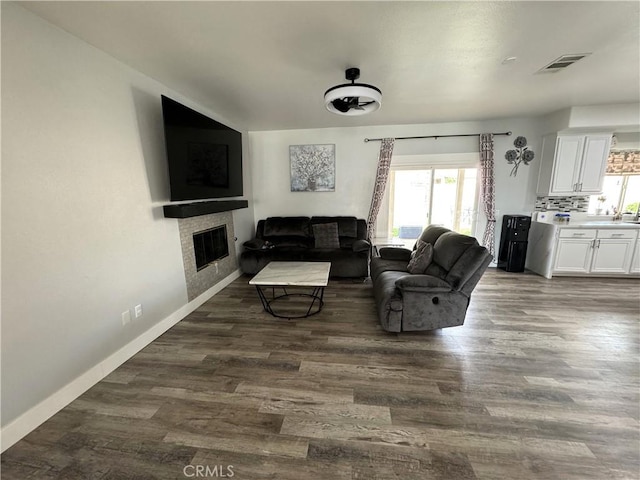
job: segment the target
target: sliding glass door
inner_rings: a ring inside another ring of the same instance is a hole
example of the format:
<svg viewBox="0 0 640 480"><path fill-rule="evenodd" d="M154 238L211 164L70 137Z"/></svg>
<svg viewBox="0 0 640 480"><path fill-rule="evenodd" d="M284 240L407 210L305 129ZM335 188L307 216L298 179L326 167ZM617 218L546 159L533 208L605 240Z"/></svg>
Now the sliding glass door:
<svg viewBox="0 0 640 480"><path fill-rule="evenodd" d="M464 234L473 235L475 231L477 200L477 168L401 167L392 168L390 180L389 199L389 217L393 241L411 247L425 226L432 224L441 225Z"/></svg>

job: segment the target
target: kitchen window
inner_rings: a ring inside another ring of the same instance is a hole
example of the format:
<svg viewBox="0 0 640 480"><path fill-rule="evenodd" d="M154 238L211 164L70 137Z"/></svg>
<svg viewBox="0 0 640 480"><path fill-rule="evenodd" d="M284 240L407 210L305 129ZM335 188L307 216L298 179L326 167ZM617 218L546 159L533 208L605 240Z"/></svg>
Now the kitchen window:
<svg viewBox="0 0 640 480"><path fill-rule="evenodd" d="M640 175L605 175L602 194L590 196L588 214L605 215L611 215L618 212L625 213L636 213L640 200Z"/></svg>
<svg viewBox="0 0 640 480"><path fill-rule="evenodd" d="M602 194L590 196L588 214L605 215L610 215L618 213L636 213L640 202L640 150L634 149L620 149L611 151L607 160L607 165L603 185Z"/></svg>

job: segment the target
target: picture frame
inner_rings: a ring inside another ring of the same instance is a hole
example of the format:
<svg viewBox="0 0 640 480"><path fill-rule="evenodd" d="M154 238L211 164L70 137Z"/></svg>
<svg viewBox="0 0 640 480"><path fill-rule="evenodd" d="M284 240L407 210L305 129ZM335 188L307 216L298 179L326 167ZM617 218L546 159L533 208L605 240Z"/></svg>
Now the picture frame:
<svg viewBox="0 0 640 480"><path fill-rule="evenodd" d="M313 144L309 145L289 145L291 192L335 192L335 144Z"/></svg>

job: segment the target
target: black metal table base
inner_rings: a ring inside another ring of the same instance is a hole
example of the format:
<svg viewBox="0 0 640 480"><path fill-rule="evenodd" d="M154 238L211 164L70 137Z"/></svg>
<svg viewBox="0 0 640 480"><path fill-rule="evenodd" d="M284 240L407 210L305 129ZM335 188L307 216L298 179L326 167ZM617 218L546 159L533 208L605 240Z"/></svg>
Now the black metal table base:
<svg viewBox="0 0 640 480"><path fill-rule="evenodd" d="M275 317L288 319L305 318L318 313L321 311L323 304L324 286L313 287L313 291L310 293L288 293L285 287L278 287L274 286L270 287L265 287L272 289L272 294L270 300L265 294L262 287L256 284L256 289L265 311ZM309 297L311 301L305 313L298 315L282 315L275 312L272 307L272 304L276 301L293 296ZM285 294L277 295L275 293L275 288L281 288Z"/></svg>

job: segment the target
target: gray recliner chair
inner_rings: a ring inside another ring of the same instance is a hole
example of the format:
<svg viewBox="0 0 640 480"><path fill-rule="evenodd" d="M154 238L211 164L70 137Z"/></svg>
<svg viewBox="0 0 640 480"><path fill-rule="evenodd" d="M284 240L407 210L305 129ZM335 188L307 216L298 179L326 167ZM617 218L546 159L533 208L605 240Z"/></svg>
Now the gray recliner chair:
<svg viewBox="0 0 640 480"><path fill-rule="evenodd" d="M463 324L472 292L490 263L492 258L487 249L479 245L475 238L454 232L444 227L429 226L422 233L419 240L433 245L433 260L422 274L409 273L407 267L412 253L409 249L390 247L380 249L379 256L371 258L370 269L378 315L382 328L391 332L431 330Z"/></svg>

